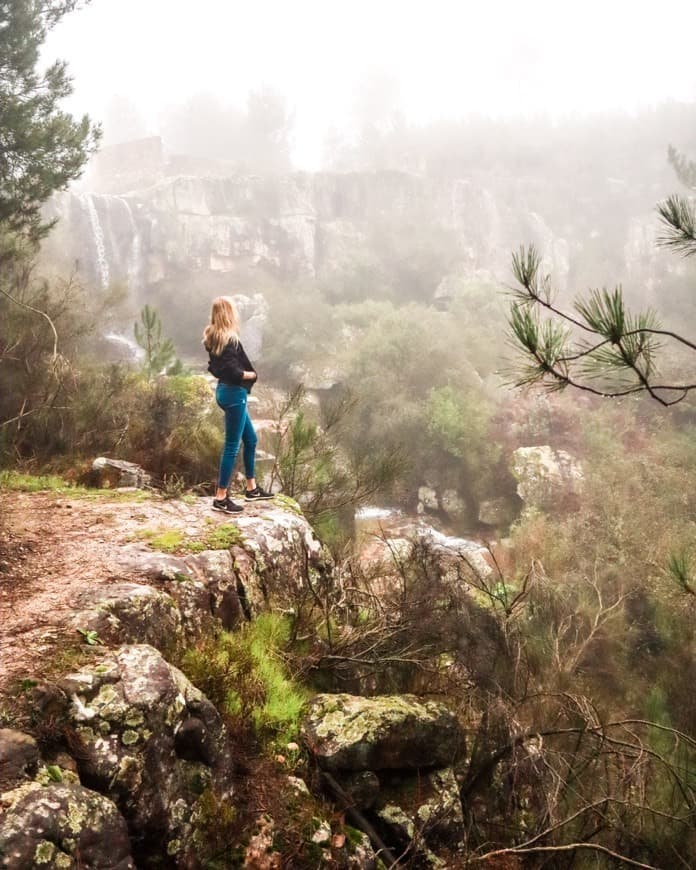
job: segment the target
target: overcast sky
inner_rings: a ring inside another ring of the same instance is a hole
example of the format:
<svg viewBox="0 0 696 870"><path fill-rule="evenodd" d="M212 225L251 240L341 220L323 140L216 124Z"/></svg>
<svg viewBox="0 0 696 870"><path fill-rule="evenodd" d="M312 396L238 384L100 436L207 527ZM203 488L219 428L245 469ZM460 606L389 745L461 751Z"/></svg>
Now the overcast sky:
<svg viewBox="0 0 696 870"><path fill-rule="evenodd" d="M696 101L696 63L693 52L696 29L696 2L685 0L586 0L577 3L566 0L365 0L195 0L92 0L91 5L67 17L49 37L44 57L68 59L76 88L69 108L100 119L110 98L116 93L132 99L156 133L160 110L197 92L210 91L224 101L243 105L249 90L265 84L285 94L295 112L295 161L303 168L316 168L327 127L348 124L355 86L370 69L393 75L400 84L403 111L413 123L477 113L493 114L570 113L650 105L665 99Z"/></svg>

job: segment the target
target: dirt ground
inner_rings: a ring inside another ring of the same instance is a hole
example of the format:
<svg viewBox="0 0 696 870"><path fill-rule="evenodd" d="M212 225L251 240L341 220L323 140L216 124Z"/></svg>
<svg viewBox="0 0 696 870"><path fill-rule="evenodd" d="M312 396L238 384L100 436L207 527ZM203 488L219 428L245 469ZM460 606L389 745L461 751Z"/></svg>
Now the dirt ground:
<svg viewBox="0 0 696 870"><path fill-rule="evenodd" d="M71 614L77 609L79 596L88 589L131 578L119 563L119 550L125 544L134 542L146 531L177 529L191 536L210 530L210 523L230 523L230 517L210 510L210 499L197 499L190 503L132 496L94 498L70 497L50 492L29 493L0 490L0 696L13 692L19 680L26 678L38 679L50 672L57 656L66 648L73 648L80 643L80 635L69 625ZM246 505L245 516L260 510L261 505Z"/></svg>

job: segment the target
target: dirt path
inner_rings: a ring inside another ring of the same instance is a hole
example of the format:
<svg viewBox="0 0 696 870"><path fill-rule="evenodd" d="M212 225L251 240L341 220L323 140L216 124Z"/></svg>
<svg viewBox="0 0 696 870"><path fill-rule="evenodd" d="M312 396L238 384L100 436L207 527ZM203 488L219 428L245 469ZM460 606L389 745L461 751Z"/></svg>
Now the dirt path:
<svg viewBox="0 0 696 870"><path fill-rule="evenodd" d="M82 594L101 585L132 578L122 567L121 548L148 532L172 528L192 537L209 531L212 524L230 522L230 517L210 511L209 499L197 499L190 503L152 498L68 497L49 492L35 493L0 491L0 694L23 677L42 677L62 648L75 646L80 637L69 623ZM246 505L245 516L258 512L260 505Z"/></svg>

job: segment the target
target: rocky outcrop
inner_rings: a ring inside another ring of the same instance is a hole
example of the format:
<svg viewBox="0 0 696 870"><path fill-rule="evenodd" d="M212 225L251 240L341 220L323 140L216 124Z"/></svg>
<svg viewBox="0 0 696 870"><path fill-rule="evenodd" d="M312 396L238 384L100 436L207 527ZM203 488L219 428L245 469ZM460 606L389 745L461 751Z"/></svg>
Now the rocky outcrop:
<svg viewBox="0 0 696 870"><path fill-rule="evenodd" d="M239 802L235 719L222 719L220 711L171 661L190 661L182 653L203 640L195 655L213 655L209 636L234 628L266 611L287 611L311 595L315 581L332 582L332 566L294 502L278 499L225 522L209 515L209 503L164 501L137 496L131 504L117 497L85 516L95 517L104 576L79 593L67 628L82 637L89 655L79 654L80 665L37 686L28 681L27 700L39 741L19 731L0 730L0 853L2 866L92 867L119 870L165 866L187 870L204 866L220 852L251 867L280 867L285 824L301 828L303 856L314 866L361 869L379 866L367 835L335 823L297 775L303 769L278 754L274 785L275 814L263 813L241 835L233 827ZM320 768L333 775L399 853L417 833L424 862L435 863L429 850L459 841L463 815L452 765L464 752L463 733L455 715L442 704L407 695L368 698L322 694L309 702L303 736ZM211 697L226 698L227 682L218 692L212 667ZM114 543L116 521L128 524L129 531ZM298 744L287 743L287 753L301 758Z"/></svg>
<svg viewBox="0 0 696 870"><path fill-rule="evenodd" d="M173 861L182 862L187 854L195 854L192 820L201 794L214 787L223 799L231 799L232 793L225 784L231 780L231 760L226 732L216 709L186 678L153 648L145 645L123 646L115 653L106 655L94 664L61 680L59 686L68 701L67 720L79 738L81 749L77 759L80 780L116 802L134 832L143 838L149 855L168 854Z"/></svg>
<svg viewBox="0 0 696 870"><path fill-rule="evenodd" d="M115 193L64 194L50 203L48 216L62 219L46 245L46 255L80 262L86 280L106 288L111 282L125 282L137 291L183 272L217 275L240 272L251 267L288 279L311 275L329 279L370 249L374 227L390 223L397 229L404 222L420 222L448 234L456 243L456 274L470 280L501 278L509 273L509 253L523 240L537 244L556 280L562 284L568 272L568 244L557 237L538 214L513 208L470 179L441 183L405 172L384 172L294 174L284 176L166 177L151 186ZM447 273L443 266L442 276L423 293L432 297Z"/></svg>
<svg viewBox="0 0 696 870"><path fill-rule="evenodd" d="M584 476L581 466L578 461L565 451L555 450L547 445L530 447L521 447L514 451L512 470L518 482L517 493L527 506L543 509L551 509L564 502L577 498L582 491Z"/></svg>

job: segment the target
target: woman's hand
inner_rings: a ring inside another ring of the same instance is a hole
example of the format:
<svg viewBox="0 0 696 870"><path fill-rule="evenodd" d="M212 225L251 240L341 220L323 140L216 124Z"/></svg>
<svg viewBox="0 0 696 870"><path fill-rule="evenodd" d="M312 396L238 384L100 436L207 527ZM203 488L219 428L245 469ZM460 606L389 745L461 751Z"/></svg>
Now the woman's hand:
<svg viewBox="0 0 696 870"><path fill-rule="evenodd" d="M245 380L256 380L258 376L256 372L252 371L245 371L247 370L243 371L242 378Z"/></svg>

